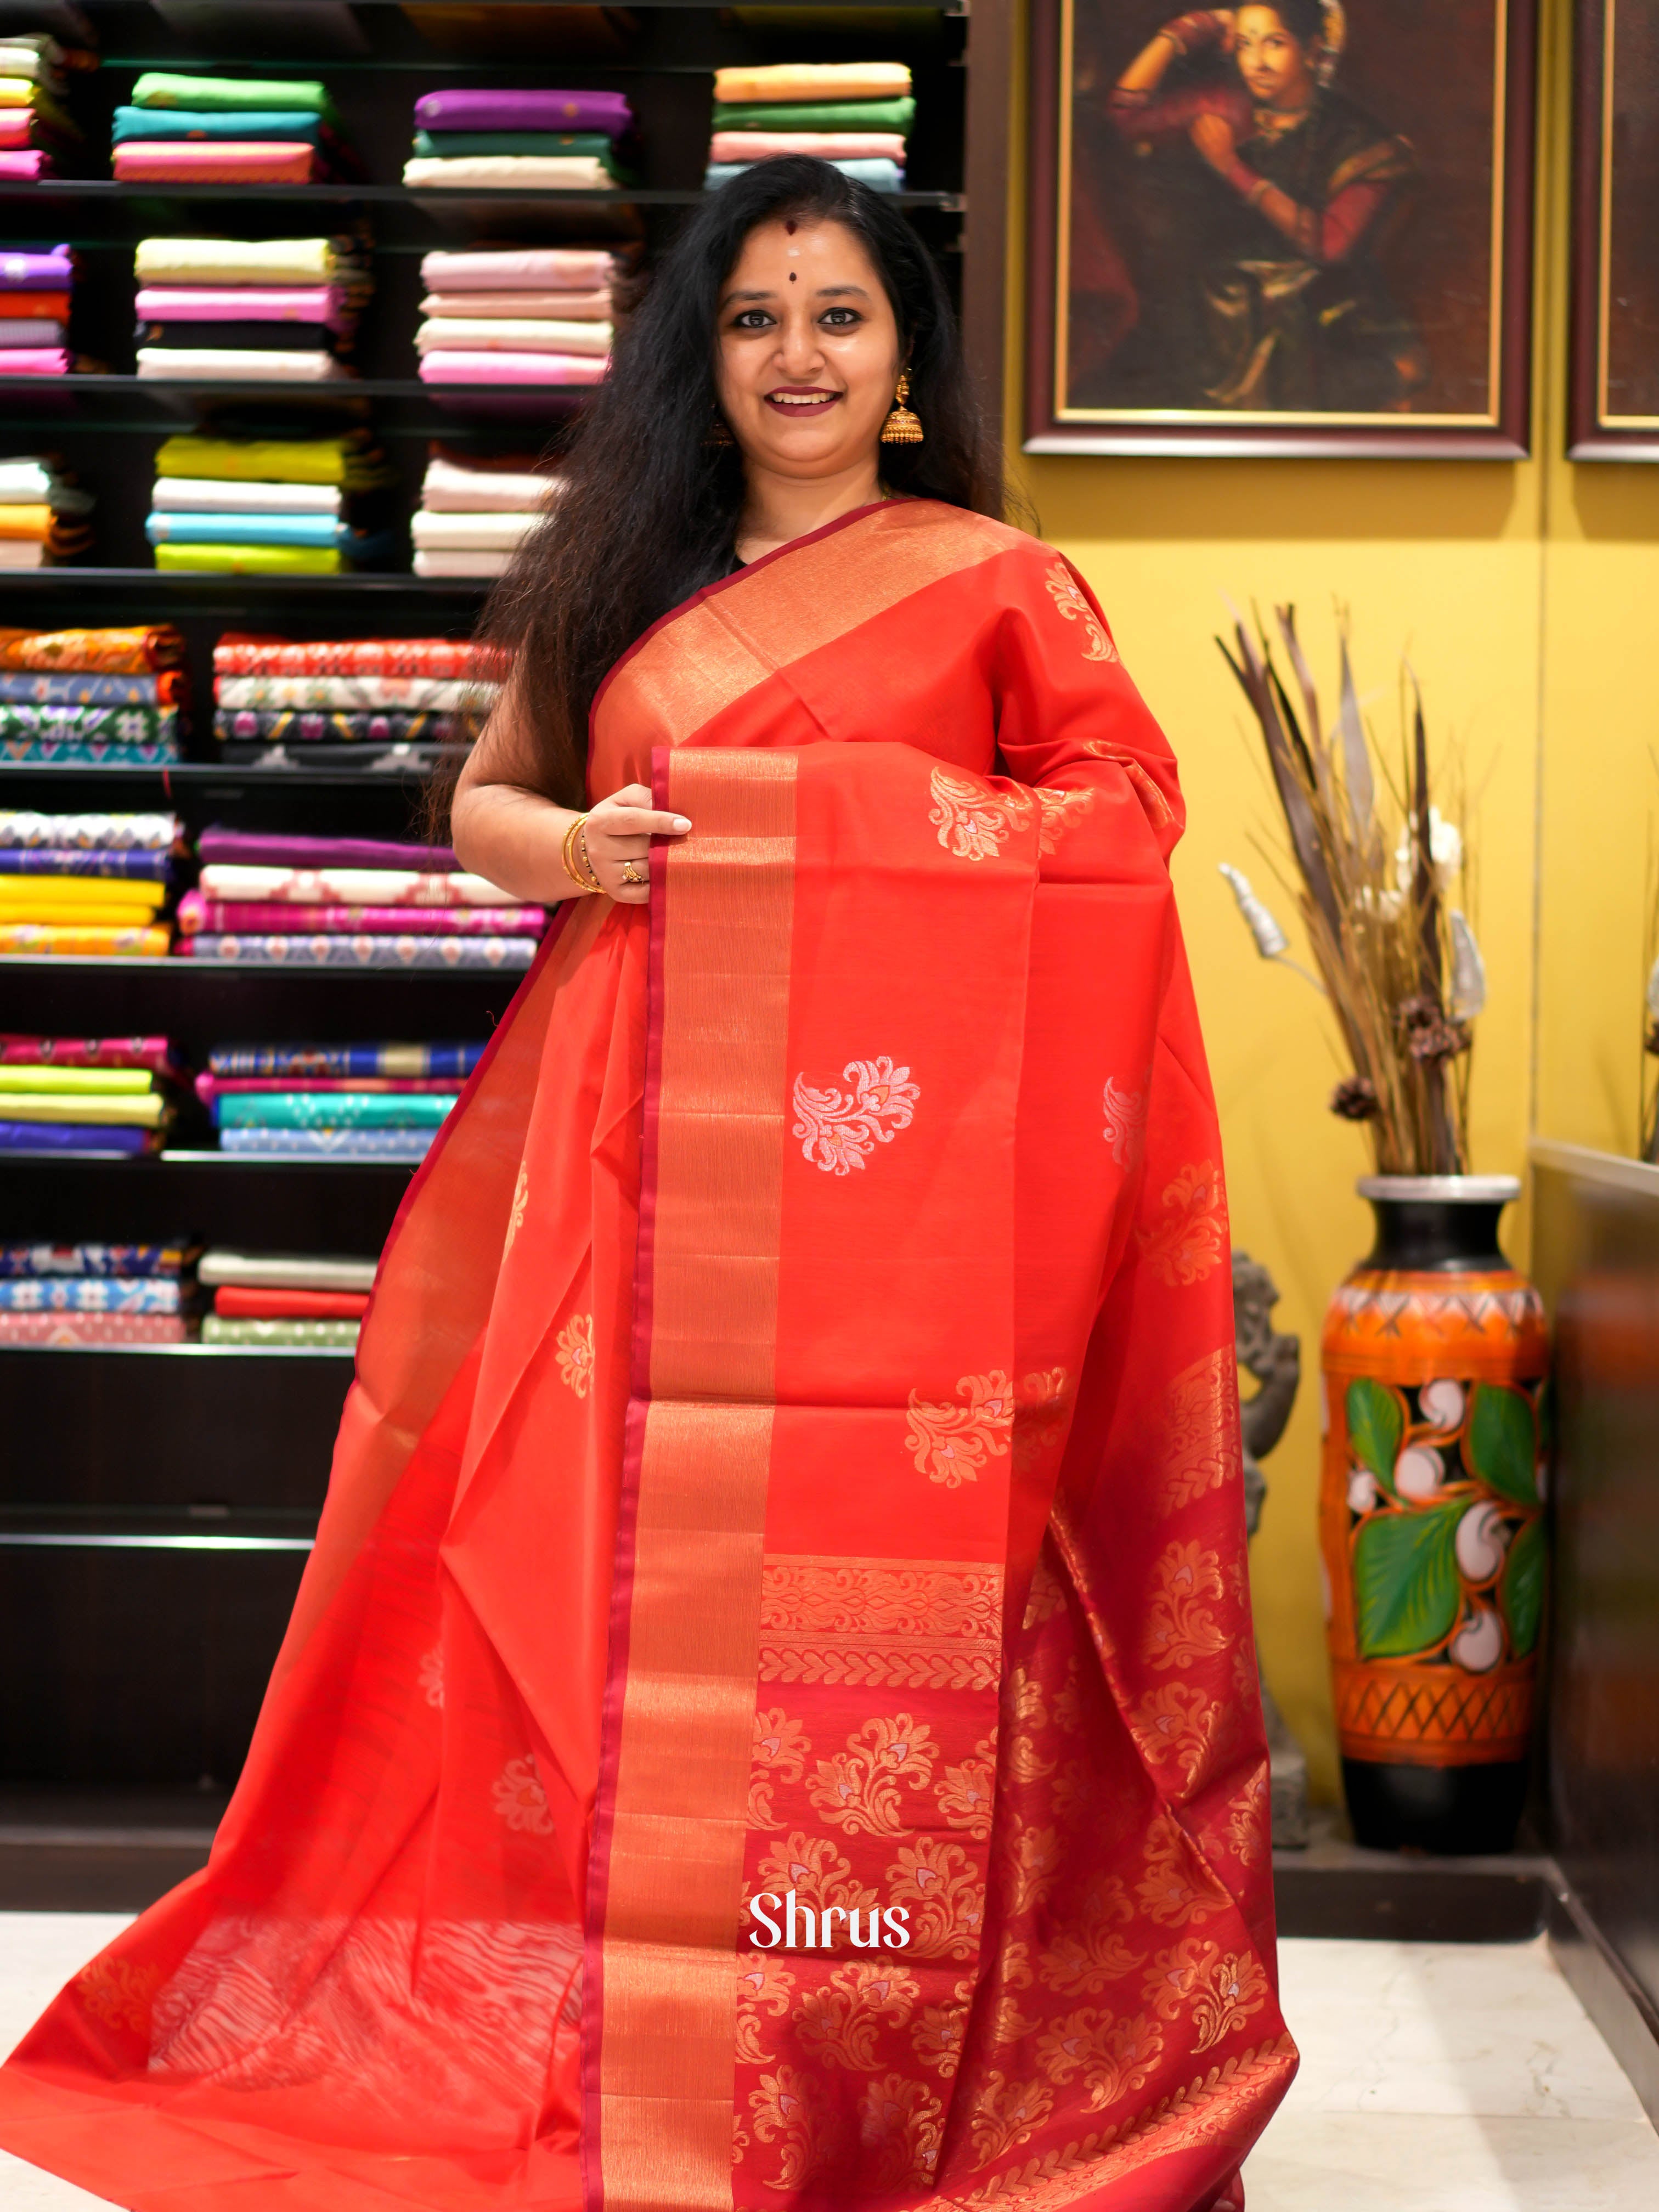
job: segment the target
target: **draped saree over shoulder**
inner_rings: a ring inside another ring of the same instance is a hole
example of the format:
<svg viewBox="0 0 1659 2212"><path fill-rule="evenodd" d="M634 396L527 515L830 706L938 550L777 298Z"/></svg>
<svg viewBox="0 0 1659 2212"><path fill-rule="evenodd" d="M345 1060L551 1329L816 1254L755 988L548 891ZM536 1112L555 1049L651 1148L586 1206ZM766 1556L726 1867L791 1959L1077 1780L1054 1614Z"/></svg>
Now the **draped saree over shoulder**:
<svg viewBox="0 0 1659 2212"><path fill-rule="evenodd" d="M744 2212L954 2206L1188 2212L1241 2203L1236 2171L1295 2069L1275 1999L1264 1751L1248 1616L1227 1243L1216 1125L1165 868L1181 821L1173 766L1086 589L1053 550L984 519L920 501L868 508L747 568L667 617L613 670L593 716L592 790L646 777L695 831L654 857L649 908L581 904L548 945L411 1189L381 1262L314 1551L244 1774L209 1864L78 1975L0 2074L0 2143L137 2212Z"/></svg>

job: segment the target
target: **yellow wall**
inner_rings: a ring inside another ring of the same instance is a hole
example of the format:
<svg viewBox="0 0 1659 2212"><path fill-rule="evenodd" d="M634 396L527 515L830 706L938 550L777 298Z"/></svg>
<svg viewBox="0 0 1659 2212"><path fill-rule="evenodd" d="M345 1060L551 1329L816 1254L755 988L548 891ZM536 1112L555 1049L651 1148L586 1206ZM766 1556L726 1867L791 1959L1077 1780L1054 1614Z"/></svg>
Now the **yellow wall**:
<svg viewBox="0 0 1659 2212"><path fill-rule="evenodd" d="M1397 659L1407 652L1422 684L1432 742L1462 751L1480 860L1476 921L1492 985L1474 1056L1473 1155L1477 1169L1521 1173L1530 1131L1629 1150L1634 1142L1647 819L1659 785L1659 614L1658 471L1564 462L1566 0L1546 0L1534 460L1518 463L1234 462L1029 458L1016 463L1047 536L1079 563L1105 605L1125 659L1180 755L1191 821L1175 867L1222 1115L1236 1240L1271 1268L1284 1295L1277 1321L1303 1339L1305 1382L1293 1425L1267 1467L1271 1489L1254 1571L1259 1631L1267 1676L1310 1755L1319 1794L1337 1794L1316 1565L1317 1331L1328 1291L1369 1243L1370 1214L1352 1188L1370 1164L1363 1135L1325 1107L1339 1071L1322 1005L1297 976L1258 960L1217 871L1223 859L1241 865L1287 926L1292 911L1257 847L1276 820L1243 700L1211 640L1226 624L1225 604L1293 602L1322 690L1333 690L1334 600L1351 609L1357 678L1380 732L1395 732ZM1010 297L1010 451L1018 453L1023 285L1024 85L1016 84ZM1525 1265L1525 1218L1510 1222L1510 1253Z"/></svg>

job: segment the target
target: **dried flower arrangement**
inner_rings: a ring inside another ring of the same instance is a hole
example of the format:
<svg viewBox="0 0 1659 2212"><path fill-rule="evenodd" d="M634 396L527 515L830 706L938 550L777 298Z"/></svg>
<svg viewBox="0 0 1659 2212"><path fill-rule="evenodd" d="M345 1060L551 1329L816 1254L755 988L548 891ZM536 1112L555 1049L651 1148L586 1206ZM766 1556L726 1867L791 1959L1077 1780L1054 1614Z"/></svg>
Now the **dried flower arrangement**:
<svg viewBox="0 0 1659 2212"><path fill-rule="evenodd" d="M1421 700L1413 679L1413 713L1397 774L1362 721L1344 629L1340 642L1340 696L1335 724L1325 726L1290 606L1275 610L1279 634L1300 697L1300 714L1281 678L1264 624L1253 639L1242 620L1235 623L1237 655L1218 639L1261 728L1272 779L1285 817L1294 871L1289 879L1306 927L1322 990L1331 1006L1352 1071L1334 1089L1331 1109L1369 1127L1378 1173L1458 1175L1467 1170L1470 1024L1486 1005L1485 970L1471 926L1448 898L1468 881L1462 827L1432 805ZM1286 936L1237 868L1222 867L1261 957L1291 965Z"/></svg>

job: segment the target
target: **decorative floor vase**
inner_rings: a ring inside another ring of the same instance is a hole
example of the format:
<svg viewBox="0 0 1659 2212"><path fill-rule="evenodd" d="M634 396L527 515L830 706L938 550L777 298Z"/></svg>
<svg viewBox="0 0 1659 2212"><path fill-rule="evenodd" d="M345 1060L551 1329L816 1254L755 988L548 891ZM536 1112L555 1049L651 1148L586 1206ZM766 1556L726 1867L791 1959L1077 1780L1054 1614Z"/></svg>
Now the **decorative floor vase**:
<svg viewBox="0 0 1659 2212"><path fill-rule="evenodd" d="M1337 1721L1348 1810L1357 1840L1370 1846L1466 1854L1510 1849L1526 1790L1538 1641L1546 1579L1539 1400L1548 1365L1546 1322L1538 1291L1507 1262L1497 1242L1500 1213L1521 1188L1512 1177L1376 1176L1358 1185L1376 1213L1376 1248L1333 1296L1322 1338L1325 1413L1321 1529Z"/></svg>

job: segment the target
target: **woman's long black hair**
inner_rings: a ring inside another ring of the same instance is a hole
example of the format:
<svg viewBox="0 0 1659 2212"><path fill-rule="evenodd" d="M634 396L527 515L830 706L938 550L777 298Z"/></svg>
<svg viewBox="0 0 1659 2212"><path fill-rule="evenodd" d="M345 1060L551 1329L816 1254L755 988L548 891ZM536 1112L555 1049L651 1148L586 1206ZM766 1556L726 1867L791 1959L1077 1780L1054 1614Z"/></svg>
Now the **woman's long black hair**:
<svg viewBox="0 0 1659 2212"><path fill-rule="evenodd" d="M548 518L521 550L487 606L480 635L512 653L519 708L515 730L533 752L514 769L561 804L584 805L587 714L603 677L630 644L665 612L729 570L744 489L736 448L714 445L718 298L750 231L770 218L839 221L860 240L881 276L896 315L912 407L925 427L922 444L883 447L883 478L890 489L1000 517L1004 498L999 457L969 392L951 310L935 264L902 214L888 200L818 159L791 155L761 161L708 198L656 270L642 303L618 332L612 368L557 467L563 489Z"/></svg>

